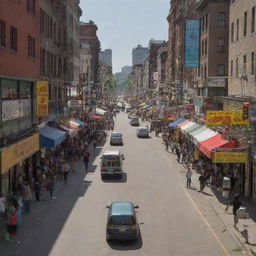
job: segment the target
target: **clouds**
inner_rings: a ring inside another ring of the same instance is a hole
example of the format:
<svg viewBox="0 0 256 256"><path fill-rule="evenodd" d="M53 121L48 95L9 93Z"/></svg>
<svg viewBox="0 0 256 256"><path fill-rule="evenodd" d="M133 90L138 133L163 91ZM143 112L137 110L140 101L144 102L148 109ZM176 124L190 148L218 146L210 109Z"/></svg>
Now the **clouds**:
<svg viewBox="0 0 256 256"><path fill-rule="evenodd" d="M114 72L119 71L122 66L131 64L131 54L132 48L139 44L147 45L151 38L167 40L168 24L166 19L169 9L169 0L81 0L80 3L83 13L82 20L84 21L93 20L99 27L98 35L101 42L102 48L113 48L113 58Z"/></svg>

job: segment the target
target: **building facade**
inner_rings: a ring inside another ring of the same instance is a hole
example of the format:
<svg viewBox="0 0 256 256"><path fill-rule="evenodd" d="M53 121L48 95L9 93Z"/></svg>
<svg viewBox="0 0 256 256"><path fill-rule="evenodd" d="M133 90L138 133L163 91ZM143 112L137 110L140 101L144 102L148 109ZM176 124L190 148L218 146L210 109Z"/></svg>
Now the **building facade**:
<svg viewBox="0 0 256 256"><path fill-rule="evenodd" d="M132 64L133 66L139 64L143 64L143 62L145 58L148 54L149 52L149 48L147 47L143 47L140 45L139 45L135 48L133 48L132 53Z"/></svg>
<svg viewBox="0 0 256 256"><path fill-rule="evenodd" d="M111 66L112 68L112 50L110 49L105 49L104 51L100 51L99 56L99 61L108 66Z"/></svg>

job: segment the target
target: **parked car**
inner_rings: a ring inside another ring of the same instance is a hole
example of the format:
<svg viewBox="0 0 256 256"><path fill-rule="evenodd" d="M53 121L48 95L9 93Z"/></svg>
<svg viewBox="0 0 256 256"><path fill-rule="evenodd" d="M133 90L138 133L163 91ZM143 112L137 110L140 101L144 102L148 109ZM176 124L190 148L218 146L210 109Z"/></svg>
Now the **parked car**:
<svg viewBox="0 0 256 256"><path fill-rule="evenodd" d="M139 126L140 125L139 118L137 117L133 117L131 121L130 122L131 126Z"/></svg>
<svg viewBox="0 0 256 256"><path fill-rule="evenodd" d="M137 130L137 137L140 138L148 138L149 136L149 131L147 127L139 127Z"/></svg>
<svg viewBox="0 0 256 256"><path fill-rule="evenodd" d="M133 113L129 112L128 115L128 119L132 119L134 117Z"/></svg>
<svg viewBox="0 0 256 256"><path fill-rule="evenodd" d="M119 152L121 151L117 150L107 150L109 151L105 151L101 158L100 169L101 173L101 177L102 179L107 176L118 176L121 178L123 173L123 169L122 168L123 164L123 160L125 160L124 155Z"/></svg>
<svg viewBox="0 0 256 256"><path fill-rule="evenodd" d="M123 135L119 132L114 132L111 134L110 141L110 145L123 145Z"/></svg>
<svg viewBox="0 0 256 256"><path fill-rule="evenodd" d="M108 210L107 224L106 229L106 240L108 241L112 239L115 240L122 240L120 241L129 240L136 240L139 238L140 230L138 222L137 221L135 208L136 210L139 206L135 206L130 202L114 202L109 206L107 206Z"/></svg>

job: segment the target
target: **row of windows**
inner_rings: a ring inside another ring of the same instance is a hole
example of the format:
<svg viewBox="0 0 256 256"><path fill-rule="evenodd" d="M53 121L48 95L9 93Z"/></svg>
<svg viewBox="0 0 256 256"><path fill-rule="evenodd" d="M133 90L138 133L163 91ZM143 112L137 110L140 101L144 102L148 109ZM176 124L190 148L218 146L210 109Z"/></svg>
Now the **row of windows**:
<svg viewBox="0 0 256 256"><path fill-rule="evenodd" d="M217 53L224 53L225 51L225 39L223 38L218 38L217 41L217 47L216 49ZM207 56L208 44L208 40L206 39L201 41L201 56Z"/></svg>
<svg viewBox="0 0 256 256"><path fill-rule="evenodd" d="M239 40L240 32L240 27L239 29L240 24L239 17L237 20L231 23L231 42L237 41ZM247 36L248 32L248 12L246 11L243 16L243 35L244 37ZM255 32L256 22L255 6L254 6L251 11L251 29L251 33L253 33ZM236 36L235 33L235 25L236 27Z"/></svg>
<svg viewBox="0 0 256 256"><path fill-rule="evenodd" d="M217 14L216 21L216 25L219 27L225 27L226 25L226 13L224 12L218 12ZM204 33L202 32L207 31L208 27L208 13L206 13L201 19L201 33Z"/></svg>
<svg viewBox="0 0 256 256"><path fill-rule="evenodd" d="M9 31L9 43L8 45L7 40L6 34L7 34L6 28L6 24L4 21L0 20L0 47L4 47L7 48L9 46L12 51L18 52L18 31L16 27L10 26ZM35 43L36 45L35 38L30 35L28 35L27 40L27 45L28 53L27 51L28 57L32 57L35 58L36 56Z"/></svg>
<svg viewBox="0 0 256 256"><path fill-rule="evenodd" d="M240 68L239 58L236 58L234 62L234 60L231 60L230 65L230 76L238 76L240 74L246 75L248 70L247 69L248 56L247 55L243 55L242 60L242 68ZM251 63L250 69L250 73L253 75L255 75L256 72L255 67L255 52L252 52L250 56L250 65Z"/></svg>
<svg viewBox="0 0 256 256"><path fill-rule="evenodd" d="M226 69L225 64L217 64L216 68L217 70L217 75L220 76L225 76L226 74ZM201 65L200 70L200 74L201 78L206 79L207 77L207 65Z"/></svg>

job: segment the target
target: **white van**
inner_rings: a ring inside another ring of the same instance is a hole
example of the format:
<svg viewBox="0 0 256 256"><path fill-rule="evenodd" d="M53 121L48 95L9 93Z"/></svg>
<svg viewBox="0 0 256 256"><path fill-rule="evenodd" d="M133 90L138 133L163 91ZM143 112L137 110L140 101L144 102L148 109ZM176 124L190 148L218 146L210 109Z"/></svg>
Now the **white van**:
<svg viewBox="0 0 256 256"><path fill-rule="evenodd" d="M101 158L101 178L104 179L104 177L109 176L119 176L121 179L123 172L123 168L122 170L123 164L123 160L125 160L124 156L125 155L121 154L120 150L108 150L104 152Z"/></svg>

